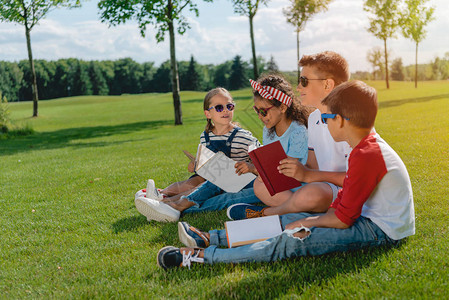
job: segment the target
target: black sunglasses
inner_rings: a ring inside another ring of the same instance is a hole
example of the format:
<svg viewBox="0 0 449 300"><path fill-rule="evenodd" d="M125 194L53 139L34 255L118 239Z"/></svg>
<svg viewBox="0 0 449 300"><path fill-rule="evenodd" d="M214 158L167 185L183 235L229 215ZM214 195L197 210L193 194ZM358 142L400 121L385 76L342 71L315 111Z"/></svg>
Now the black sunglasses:
<svg viewBox="0 0 449 300"><path fill-rule="evenodd" d="M266 117L268 113L269 110L275 106L273 104L273 106L266 108L258 108L255 106L253 106L253 108L257 114L259 114L263 116L264 117Z"/></svg>
<svg viewBox="0 0 449 300"><path fill-rule="evenodd" d="M208 109L209 112L210 110L215 108L216 112L222 112L224 110L224 106L220 104L213 106ZM235 104L229 103L225 105L227 106L226 107L228 111L233 111L235 107Z"/></svg>
<svg viewBox="0 0 449 300"><path fill-rule="evenodd" d="M325 79L310 79L304 76L300 76L299 79L298 84L300 84L304 87L307 87L308 83L309 85L309 80L327 80Z"/></svg>

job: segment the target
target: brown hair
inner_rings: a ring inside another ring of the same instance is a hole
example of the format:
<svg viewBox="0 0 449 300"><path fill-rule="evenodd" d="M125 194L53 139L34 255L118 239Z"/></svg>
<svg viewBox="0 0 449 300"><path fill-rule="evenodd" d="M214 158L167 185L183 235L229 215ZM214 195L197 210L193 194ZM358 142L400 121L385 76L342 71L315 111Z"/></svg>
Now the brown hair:
<svg viewBox="0 0 449 300"><path fill-rule="evenodd" d="M215 96L219 94L220 94L229 99L233 103L235 102L234 101L229 91L224 88L220 87L218 87L209 91L205 96L203 103L203 107L204 111L209 109L211 99ZM214 124L213 124L211 119L207 119L207 123L205 129L206 132L208 133L212 131L214 127ZM231 123L237 126L238 126L238 123L233 122Z"/></svg>
<svg viewBox="0 0 449 300"><path fill-rule="evenodd" d="M291 106L287 108L286 112L286 116L288 120L292 120L297 122L307 127L307 122L310 110L301 104L295 95L293 89L291 85L282 75L278 73L274 74L270 73L271 74L262 74L260 78L257 81L260 85L265 86L269 86L273 87L282 92L293 99ZM280 107L282 103L276 99L270 100L262 97L257 90L253 90L254 97L259 97L267 101L272 105L276 107ZM269 133L273 135L275 128L273 127L269 129Z"/></svg>
<svg viewBox="0 0 449 300"><path fill-rule="evenodd" d="M341 115L342 117L349 118L349 121L354 125L361 128L373 128L378 109L377 94L376 90L365 83L361 81L356 80L341 84L331 91L329 95L322 100L322 104L327 106L329 110L333 113Z"/></svg>
<svg viewBox="0 0 449 300"><path fill-rule="evenodd" d="M339 54L335 52L329 51L325 51L323 52L311 55L304 55L299 62L299 65L303 67L308 66L316 68L318 75L319 75L327 79L333 79L335 83L335 87L342 83L348 81L350 77L349 67L347 61Z"/></svg>

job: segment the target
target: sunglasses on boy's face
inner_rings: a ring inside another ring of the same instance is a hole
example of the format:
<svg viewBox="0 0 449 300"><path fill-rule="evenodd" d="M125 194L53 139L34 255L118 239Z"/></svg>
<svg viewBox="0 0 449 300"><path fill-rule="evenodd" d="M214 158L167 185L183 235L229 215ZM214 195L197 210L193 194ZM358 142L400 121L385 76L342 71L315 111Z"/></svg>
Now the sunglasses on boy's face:
<svg viewBox="0 0 449 300"><path fill-rule="evenodd" d="M268 113L269 110L275 106L273 104L273 106L266 108L258 108L255 106L253 106L253 108L257 114L259 114L263 116L264 117L266 117Z"/></svg>
<svg viewBox="0 0 449 300"><path fill-rule="evenodd" d="M304 76L300 76L298 83L302 85L302 87L307 87L309 83L309 80L327 80L325 79L310 79Z"/></svg>
<svg viewBox="0 0 449 300"><path fill-rule="evenodd" d="M224 106L220 104L213 106L208 109L208 111L213 110L211 109L215 109L216 112L222 112L224 110ZM235 107L235 104L229 103L225 105L227 106L226 107L228 111L233 111Z"/></svg>
<svg viewBox="0 0 449 300"><path fill-rule="evenodd" d="M338 115L336 114L330 114L325 113L321 114L321 119L323 124L327 124L327 119L333 119ZM350 120L349 118L343 117L346 120Z"/></svg>

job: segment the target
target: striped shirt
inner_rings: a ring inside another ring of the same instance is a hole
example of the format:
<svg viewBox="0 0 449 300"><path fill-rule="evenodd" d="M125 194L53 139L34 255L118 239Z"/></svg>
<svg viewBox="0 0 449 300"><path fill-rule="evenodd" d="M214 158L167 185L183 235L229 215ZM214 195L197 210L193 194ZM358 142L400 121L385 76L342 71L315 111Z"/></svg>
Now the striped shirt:
<svg viewBox="0 0 449 300"><path fill-rule="evenodd" d="M253 136L251 132L240 128L237 132L232 141L231 146L231 156L230 158L236 161L250 161L248 153L248 147L251 145L255 145L256 147L260 147L259 141ZM226 141L232 133L234 129L233 129L224 135L216 135L212 132L209 132L209 137L211 142L214 141ZM202 132L200 139L200 143L206 146L205 136L205 132Z"/></svg>

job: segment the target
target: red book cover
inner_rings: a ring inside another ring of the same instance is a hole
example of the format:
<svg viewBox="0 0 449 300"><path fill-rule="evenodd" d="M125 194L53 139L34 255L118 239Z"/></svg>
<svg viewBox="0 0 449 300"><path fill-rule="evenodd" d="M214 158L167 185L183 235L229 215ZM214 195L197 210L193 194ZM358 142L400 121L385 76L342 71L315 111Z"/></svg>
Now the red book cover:
<svg viewBox="0 0 449 300"><path fill-rule="evenodd" d="M293 178L285 176L278 171L279 162L287 157L283 148L280 142L278 141L258 148L248 153L250 157L271 196L275 195L277 193L301 186L302 183Z"/></svg>

